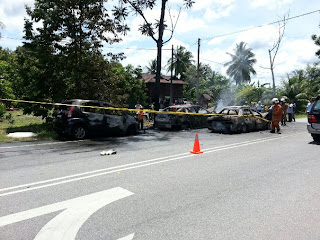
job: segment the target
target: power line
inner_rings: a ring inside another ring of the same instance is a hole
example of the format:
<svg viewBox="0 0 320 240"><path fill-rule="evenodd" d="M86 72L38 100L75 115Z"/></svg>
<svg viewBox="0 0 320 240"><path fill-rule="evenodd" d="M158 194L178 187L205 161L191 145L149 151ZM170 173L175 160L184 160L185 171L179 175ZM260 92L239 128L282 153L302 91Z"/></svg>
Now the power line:
<svg viewBox="0 0 320 240"><path fill-rule="evenodd" d="M110 47L112 46L108 47L106 46L103 48L117 49L134 50L152 51L157 51L157 49L155 48L142 48L126 47ZM1 38L16 40L23 41L29 41L24 39L11 37L6 36L2 36ZM171 49L162 48L162 50L168 51L170 50L171 52ZM61 41L66 41L64 40L63 40Z"/></svg>
<svg viewBox="0 0 320 240"><path fill-rule="evenodd" d="M216 38L227 36L243 32L252 30L254 29L263 27L275 24L277 24L284 21L290 20L301 17L312 14L318 12L320 12L320 8L319 10L317 10L310 12L295 16L288 18L287 18L284 20L280 20L265 24L264 24L257 26L240 30L229 33L218 35L211 37L204 38L201 40L210 40Z"/></svg>

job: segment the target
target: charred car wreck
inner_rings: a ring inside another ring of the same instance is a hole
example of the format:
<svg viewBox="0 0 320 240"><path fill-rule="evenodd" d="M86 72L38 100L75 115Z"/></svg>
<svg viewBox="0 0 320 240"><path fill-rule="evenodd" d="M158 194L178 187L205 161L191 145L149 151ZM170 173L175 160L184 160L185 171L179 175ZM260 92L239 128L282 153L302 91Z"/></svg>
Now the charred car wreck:
<svg viewBox="0 0 320 240"><path fill-rule="evenodd" d="M53 126L55 131L61 136L74 139L83 139L90 135L92 136L99 135L126 135L135 134L137 131L138 124L135 118L125 112L107 109L103 109L110 107L114 108L115 106L105 102L94 100L73 99L65 101L55 110Z"/></svg>
<svg viewBox="0 0 320 240"><path fill-rule="evenodd" d="M162 110L163 112L167 112L169 113L157 113L155 116L155 121L154 123L156 128L163 129L173 129L177 130L181 129L200 128L207 128L208 124L207 120L208 116L204 115L197 115L198 113L205 114L211 113L207 110L199 106L186 104L187 105L176 105L168 107ZM179 114L170 114L169 112L175 112ZM182 114L186 112L188 114Z"/></svg>
<svg viewBox="0 0 320 240"><path fill-rule="evenodd" d="M266 118L267 113L261 113L251 108L243 106L230 106L224 108L219 112L217 116L211 116L207 118L208 124L208 128L214 132L237 133L244 133L252 131L268 130L269 126L269 122Z"/></svg>

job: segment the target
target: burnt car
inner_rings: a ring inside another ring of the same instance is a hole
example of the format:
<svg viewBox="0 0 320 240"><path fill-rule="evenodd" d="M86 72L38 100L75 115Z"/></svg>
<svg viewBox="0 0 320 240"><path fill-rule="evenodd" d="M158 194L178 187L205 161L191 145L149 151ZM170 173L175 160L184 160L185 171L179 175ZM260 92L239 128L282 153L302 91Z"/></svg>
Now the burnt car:
<svg viewBox="0 0 320 240"><path fill-rule="evenodd" d="M314 140L315 141L320 142L320 95L319 95L314 102L310 112L308 114L308 122L307 129L308 131L311 135Z"/></svg>
<svg viewBox="0 0 320 240"><path fill-rule="evenodd" d="M73 99L71 100L67 100L58 106L54 114L53 125L54 130L61 136L76 139L83 139L90 135L90 136L99 135L116 135L135 134L137 131L138 123L134 117L124 112L115 110L103 109L105 107L116 107L108 103L96 100L91 100Z"/></svg>
<svg viewBox="0 0 320 240"><path fill-rule="evenodd" d="M207 120L209 125L208 128L214 132L226 132L233 133L237 132L239 133L243 133L251 131L266 130L269 128L269 122L266 118L267 113L261 113L249 107L243 106L230 106L224 108L219 112L217 116L210 116Z"/></svg>
<svg viewBox="0 0 320 240"><path fill-rule="evenodd" d="M207 110L197 105L192 105L186 104L188 105L178 105L170 106L162 110L163 112L167 112L169 113L159 113L155 114L154 127L161 129L170 129L175 130L195 128L204 128L208 127L207 117L209 116L197 114L200 113L206 114L211 113ZM178 114L170 114L169 112L174 112Z"/></svg>

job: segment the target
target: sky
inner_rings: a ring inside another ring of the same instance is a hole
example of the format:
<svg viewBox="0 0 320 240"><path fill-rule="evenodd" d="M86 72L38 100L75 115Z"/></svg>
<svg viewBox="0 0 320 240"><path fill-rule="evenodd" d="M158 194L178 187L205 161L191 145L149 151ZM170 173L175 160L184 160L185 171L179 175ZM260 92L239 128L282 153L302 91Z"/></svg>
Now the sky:
<svg viewBox="0 0 320 240"><path fill-rule="evenodd" d="M198 39L200 39L200 63L209 65L215 71L225 76L227 67L222 65L232 59L227 53L234 53L235 48L241 41L245 42L255 55L257 62L254 67L257 73L251 80L255 83L272 83L268 50L273 47L278 38L280 25L276 22L287 16L291 19L287 22L283 38L274 62L274 69L276 85L280 86L283 80L294 70L304 69L308 65L319 61L315 54L318 48L311 39L312 34L320 35L320 0L196 0L191 9L182 8L179 15L179 9L182 5L183 0L168 0L167 6L171 13L166 12L167 25L171 25L169 15L177 24L172 39L163 46L162 73L166 75L171 75L166 70L167 61L171 56L171 47L183 46L192 53L196 64L198 53ZM156 44L152 38L140 34L138 29L143 20L140 16L130 16L128 23L130 30L120 43L110 45L104 43L103 53L111 52L116 53L124 52L126 58L121 62L124 66L130 64L136 67L141 66L145 72L151 60L156 59ZM25 9L25 5L32 7L35 0L0 0L0 21L5 25L4 29L0 29L1 33L0 46L13 50L18 46L22 46L24 19L27 15ZM148 20L152 22L160 16L159 8L143 12ZM164 42L170 38L170 32L165 31ZM106 5L108 9L114 4L110 2Z"/></svg>

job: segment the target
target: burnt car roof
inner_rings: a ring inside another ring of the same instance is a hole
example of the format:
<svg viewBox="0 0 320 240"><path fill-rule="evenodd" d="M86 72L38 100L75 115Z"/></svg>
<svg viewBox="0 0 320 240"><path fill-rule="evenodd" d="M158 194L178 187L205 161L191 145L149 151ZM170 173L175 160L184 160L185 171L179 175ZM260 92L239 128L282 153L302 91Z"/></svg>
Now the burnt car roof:
<svg viewBox="0 0 320 240"><path fill-rule="evenodd" d="M73 103L75 102L80 104L81 105L82 103L86 103L90 102L95 103L104 103L109 105L113 107L118 107L108 102L97 100L80 99L68 99L70 100L65 100L61 103Z"/></svg>

